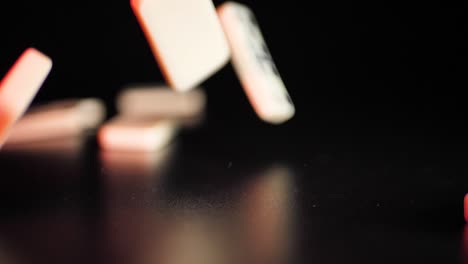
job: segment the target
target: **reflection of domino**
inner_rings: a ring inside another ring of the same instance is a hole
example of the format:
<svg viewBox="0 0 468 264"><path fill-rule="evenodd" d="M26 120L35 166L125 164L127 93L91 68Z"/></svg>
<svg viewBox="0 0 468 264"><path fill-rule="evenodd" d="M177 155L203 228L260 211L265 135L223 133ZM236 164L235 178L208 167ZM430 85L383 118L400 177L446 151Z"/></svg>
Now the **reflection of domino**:
<svg viewBox="0 0 468 264"><path fill-rule="evenodd" d="M186 91L195 87L227 63L230 54L228 45L224 35L213 4L211 0L131 0L132 7L146 36L156 58L166 79L173 88L180 91Z"/></svg>
<svg viewBox="0 0 468 264"><path fill-rule="evenodd" d="M129 152L150 152L159 150L166 146L172 139L174 137L176 128L172 122L167 120L159 120L152 118L137 118L133 117L129 118L123 117L117 117L102 126L98 134L98 139L100 147L105 150Z"/></svg>
<svg viewBox="0 0 468 264"><path fill-rule="evenodd" d="M126 179L133 179L140 183L141 178L134 176L139 176L143 177L148 176L150 177L155 175L162 171L169 160L170 160L173 150L171 146L160 151L154 152L130 152L108 151L102 151L99 153L102 166L110 177L111 184L118 184L116 185L127 183ZM124 182L120 182L123 178Z"/></svg>
<svg viewBox="0 0 468 264"><path fill-rule="evenodd" d="M204 91L198 88L186 93L178 93L166 87L166 86L151 85L149 86L135 86L125 90L120 93L117 100L117 107L119 114L127 116L139 116L173 118L193 118L202 115L205 108L206 98Z"/></svg>
<svg viewBox="0 0 468 264"><path fill-rule="evenodd" d="M265 121L276 124L282 123L288 120L294 116L295 109L282 80L271 57L255 18L251 10L245 6L234 2L227 2L218 8L218 14L228 39L231 48L233 64L246 93L257 114Z"/></svg>
<svg viewBox="0 0 468 264"><path fill-rule="evenodd" d="M52 65L51 59L35 49L30 48L25 51L0 83L0 147L4 143L8 136L10 129L15 123L24 113L48 75L51 69Z"/></svg>
<svg viewBox="0 0 468 264"><path fill-rule="evenodd" d="M269 168L256 177L247 185L245 194L242 198L242 202L246 224L247 232L244 232L250 237L246 240L253 244L249 248L250 252L254 254L258 263L270 263L277 259L281 259L286 260L290 254L291 243L294 239L293 235L294 225L293 194L294 184L293 180L294 176L292 171L288 167L275 165Z"/></svg>
<svg viewBox="0 0 468 264"><path fill-rule="evenodd" d="M6 144L15 144L50 139L55 139L64 137L80 135L88 130L96 129L105 118L105 108L104 103L97 99L71 99L58 101L39 106L33 107L20 119L12 129Z"/></svg>

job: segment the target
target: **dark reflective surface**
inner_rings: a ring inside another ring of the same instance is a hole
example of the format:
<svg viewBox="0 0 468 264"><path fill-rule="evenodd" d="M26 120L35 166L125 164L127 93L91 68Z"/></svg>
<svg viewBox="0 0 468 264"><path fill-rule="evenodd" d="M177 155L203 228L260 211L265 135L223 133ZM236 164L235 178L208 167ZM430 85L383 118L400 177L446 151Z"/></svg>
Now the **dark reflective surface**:
<svg viewBox="0 0 468 264"><path fill-rule="evenodd" d="M261 145L266 139L241 143L231 140L228 132L207 132L202 130L189 135L184 134L173 144L163 151L153 154L118 153L100 152L91 138L77 138L58 141L50 144L3 150L0 154L1 177L0 263L162 263L218 264L227 263L459 263L467 262L468 252L462 212L462 201L467 187L461 163L455 162L448 153L444 158L418 148L394 151L398 144L371 145L359 144L359 151L355 151L356 145L310 140L306 146L292 141L290 145L280 143L276 146ZM248 144L264 147L246 149Z"/></svg>
<svg viewBox="0 0 468 264"><path fill-rule="evenodd" d="M231 171L232 164L224 164L217 169L216 176L220 179L212 182L206 177L185 181L183 170L199 169L211 165L198 158L194 161L184 160L181 147L176 143L157 153L152 154L97 152L93 142L87 142L82 138L72 138L50 144L26 145L4 150L0 158L2 167L7 171L2 188L2 203L4 207L0 224L0 247L5 263L196 263L204 264L239 263L289 263L293 255L293 248L296 203L293 197L295 192L294 175L288 167L278 163L242 168L238 172ZM236 179L236 173L243 174Z"/></svg>

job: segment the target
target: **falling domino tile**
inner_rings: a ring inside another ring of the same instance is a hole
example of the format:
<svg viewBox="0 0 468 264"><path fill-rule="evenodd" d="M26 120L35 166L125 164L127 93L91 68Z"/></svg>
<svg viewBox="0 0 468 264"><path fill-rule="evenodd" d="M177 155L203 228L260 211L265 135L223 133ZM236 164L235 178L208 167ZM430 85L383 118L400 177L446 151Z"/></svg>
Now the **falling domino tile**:
<svg viewBox="0 0 468 264"><path fill-rule="evenodd" d="M12 129L6 145L25 143L49 139L54 139L79 135L89 130L96 129L103 121L105 117L105 107L103 102L98 99L91 98L87 99L71 99L58 101L31 108L16 124Z"/></svg>
<svg viewBox="0 0 468 264"><path fill-rule="evenodd" d="M33 48L29 48L23 53L0 83L0 148L6 140L12 127L16 122L24 113L47 77L52 67L52 62L50 58Z"/></svg>
<svg viewBox="0 0 468 264"><path fill-rule="evenodd" d="M227 2L218 8L218 14L227 37L229 43L231 47L233 65L248 97L254 109L260 118L269 123L278 124L282 123L292 118L295 113L295 109L283 82L274 63L252 11L247 6L232 2Z"/></svg>
<svg viewBox="0 0 468 264"><path fill-rule="evenodd" d="M206 102L206 97L204 91L198 88L185 93L178 93L167 88L166 86L153 85L151 86L136 86L123 90L119 95L116 103L119 114L126 116L145 116L179 118L187 118L196 117L202 115L204 111Z"/></svg>
<svg viewBox="0 0 468 264"><path fill-rule="evenodd" d="M163 148L171 141L175 134L176 130L175 126L172 121L150 118L135 118L117 117L102 126L98 134L98 139L100 147L104 150L128 152L149 152L156 151Z"/></svg>
<svg viewBox="0 0 468 264"><path fill-rule="evenodd" d="M186 91L192 89L213 74L228 62L230 55L229 47L217 16L215 8L211 0L131 0L131 6L144 32L164 75L170 86L179 91Z"/></svg>

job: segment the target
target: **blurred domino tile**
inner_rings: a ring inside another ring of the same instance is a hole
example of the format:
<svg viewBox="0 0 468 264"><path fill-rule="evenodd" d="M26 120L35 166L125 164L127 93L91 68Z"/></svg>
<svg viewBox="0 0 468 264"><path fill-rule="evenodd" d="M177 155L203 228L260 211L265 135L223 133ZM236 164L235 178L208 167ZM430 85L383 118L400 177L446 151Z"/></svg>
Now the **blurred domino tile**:
<svg viewBox="0 0 468 264"><path fill-rule="evenodd" d="M149 116L162 117L166 116L175 118L180 117L193 117L201 114L204 110L206 101L206 97L202 89L198 88L186 93L178 93L171 90L166 86L160 85L154 85L152 86L137 86L126 89L119 94L117 101L117 109L121 115L130 116Z"/></svg>
<svg viewBox="0 0 468 264"><path fill-rule="evenodd" d="M0 83L0 149L7 138L11 129L19 118L23 115L48 75L52 67L52 62L50 58L33 48L29 48L23 53Z"/></svg>
<svg viewBox="0 0 468 264"><path fill-rule="evenodd" d="M6 145L10 145L17 144L35 142L43 140L61 138L80 135L89 130L96 129L104 120L106 113L104 103L98 99L91 98L87 99L72 99L57 101L34 107L29 111L20 119L12 130Z"/></svg>
<svg viewBox="0 0 468 264"><path fill-rule="evenodd" d="M135 152L150 152L159 150L168 145L175 135L176 131L176 126L172 121L160 119L140 117L116 117L101 127L98 134L98 139L101 149L112 151Z"/></svg>
<svg viewBox="0 0 468 264"><path fill-rule="evenodd" d="M164 75L170 86L179 91L186 91L192 89L213 74L228 62L230 55L229 47L221 26L217 17L215 8L211 0L131 0L131 6L144 32Z"/></svg>
<svg viewBox="0 0 468 264"><path fill-rule="evenodd" d="M206 96L203 90L199 88L183 93L176 92L163 85L145 85L143 86L133 86L122 91L119 95L116 101L117 109L120 116L131 117L145 117L162 118L174 120L184 128L190 128L200 124L204 117L204 113L206 104Z"/></svg>
<svg viewBox="0 0 468 264"><path fill-rule="evenodd" d="M218 14L225 32L229 43L231 47L233 65L248 97L254 109L260 118L269 123L278 124L282 123L292 118L295 113L295 109L263 38L262 34L252 11L247 6L232 2L227 2L218 8Z"/></svg>

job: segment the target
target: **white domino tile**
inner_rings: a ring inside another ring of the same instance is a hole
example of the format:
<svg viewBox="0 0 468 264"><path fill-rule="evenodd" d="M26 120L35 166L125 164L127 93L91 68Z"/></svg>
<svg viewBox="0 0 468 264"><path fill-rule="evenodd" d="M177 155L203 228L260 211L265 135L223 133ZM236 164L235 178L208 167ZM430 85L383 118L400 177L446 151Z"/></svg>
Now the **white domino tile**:
<svg viewBox="0 0 468 264"><path fill-rule="evenodd" d="M251 104L259 117L268 123L278 124L282 123L292 118L295 113L295 108L275 65L253 13L249 8L244 5L233 2L228 2L218 7L218 15L226 35L231 48L233 65Z"/></svg>
<svg viewBox="0 0 468 264"><path fill-rule="evenodd" d="M195 87L213 74L228 62L230 55L229 47L221 26L217 17L215 8L211 0L131 0L131 5L164 75L170 86L179 91L186 91Z"/></svg>
<svg viewBox="0 0 468 264"><path fill-rule="evenodd" d="M120 117L116 117L101 127L98 134L98 139L101 149L109 151L136 152L150 152L159 150L168 145L175 135L176 131L176 127L172 121L150 118Z"/></svg>

